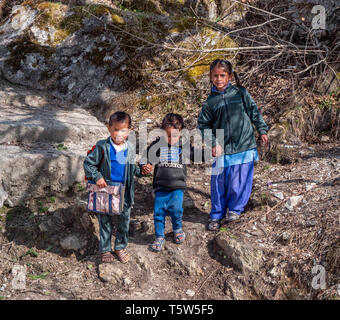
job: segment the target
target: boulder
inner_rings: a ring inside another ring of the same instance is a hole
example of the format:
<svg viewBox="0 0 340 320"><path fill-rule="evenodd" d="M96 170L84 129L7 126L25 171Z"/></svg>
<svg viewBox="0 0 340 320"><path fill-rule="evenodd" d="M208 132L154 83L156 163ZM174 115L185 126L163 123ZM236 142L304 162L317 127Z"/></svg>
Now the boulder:
<svg viewBox="0 0 340 320"><path fill-rule="evenodd" d="M263 252L259 249L254 247L252 244L245 242L226 233L221 233L214 239L218 245L222 250L225 257L229 259L235 268L243 272L248 272L257 273L262 266L263 258Z"/></svg>
<svg viewBox="0 0 340 320"><path fill-rule="evenodd" d="M117 23L124 23L123 18L114 14L103 6L92 7L88 6L79 7L70 7L61 3L44 2L35 4L27 2L21 6L14 6L10 16L0 27L0 72L4 78L15 84L20 84L28 87L50 92L55 96L70 101L77 101L83 103L90 103L107 102L121 91L121 81L117 75L117 71L127 57L126 53L120 48L118 38L108 29L108 23L112 23L114 18Z"/></svg>
<svg viewBox="0 0 340 320"><path fill-rule="evenodd" d="M88 112L74 105L67 109L58 101L37 91L24 89L18 86L14 86L4 81L0 81L0 175L2 182L0 189L0 204L8 198L13 206L31 198L44 195L47 190L54 192L66 192L74 183L84 181L83 161L87 153L87 150L99 140L108 137L107 128Z"/></svg>

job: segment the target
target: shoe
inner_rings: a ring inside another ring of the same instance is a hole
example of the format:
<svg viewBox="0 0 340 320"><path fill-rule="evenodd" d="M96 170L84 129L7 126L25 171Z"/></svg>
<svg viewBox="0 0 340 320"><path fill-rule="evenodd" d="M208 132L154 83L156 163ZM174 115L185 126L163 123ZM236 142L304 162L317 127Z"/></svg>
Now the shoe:
<svg viewBox="0 0 340 320"><path fill-rule="evenodd" d="M210 219L209 222L208 226L208 230L213 231L219 230L219 229L221 226L221 220L219 219Z"/></svg>
<svg viewBox="0 0 340 320"><path fill-rule="evenodd" d="M234 213L236 212L229 211L226 218L227 221L230 222L237 220L240 218L240 214Z"/></svg>

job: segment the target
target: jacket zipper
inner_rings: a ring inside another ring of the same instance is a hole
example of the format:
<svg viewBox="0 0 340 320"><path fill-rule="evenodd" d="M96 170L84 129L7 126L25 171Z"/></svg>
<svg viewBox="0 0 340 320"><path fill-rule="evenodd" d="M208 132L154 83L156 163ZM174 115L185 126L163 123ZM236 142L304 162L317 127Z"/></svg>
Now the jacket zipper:
<svg viewBox="0 0 340 320"><path fill-rule="evenodd" d="M225 99L225 95L223 92L223 99L225 104L228 120L228 124L229 122L228 128L229 136L231 144L231 150L232 154L234 152L233 141L232 142L231 127L230 129L231 125L230 118L228 110L228 106Z"/></svg>

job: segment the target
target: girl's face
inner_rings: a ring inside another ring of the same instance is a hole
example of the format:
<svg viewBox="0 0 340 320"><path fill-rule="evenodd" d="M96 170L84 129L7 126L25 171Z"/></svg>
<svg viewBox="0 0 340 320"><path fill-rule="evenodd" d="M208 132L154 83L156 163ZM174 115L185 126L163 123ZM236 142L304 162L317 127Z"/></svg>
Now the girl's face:
<svg viewBox="0 0 340 320"><path fill-rule="evenodd" d="M221 91L225 88L228 83L232 78L232 74L230 74L227 72L226 72L224 68L219 66L217 66L211 71L210 75L210 79L217 89L217 90Z"/></svg>
<svg viewBox="0 0 340 320"><path fill-rule="evenodd" d="M109 130L112 141L117 145L120 145L124 143L128 136L130 131L129 126L129 122L127 121L120 121L118 122L113 122L111 126L108 125L108 130Z"/></svg>

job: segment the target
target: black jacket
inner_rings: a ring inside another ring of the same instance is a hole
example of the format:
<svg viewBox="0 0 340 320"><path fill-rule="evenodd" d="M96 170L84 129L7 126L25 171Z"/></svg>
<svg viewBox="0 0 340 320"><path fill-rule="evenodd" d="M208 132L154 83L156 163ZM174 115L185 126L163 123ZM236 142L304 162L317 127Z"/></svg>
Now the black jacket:
<svg viewBox="0 0 340 320"><path fill-rule="evenodd" d="M149 145L140 162L141 166L146 163L150 163L154 165L153 188L156 191L169 191L179 189L186 189L186 178L187 172L186 165L193 161L196 155L196 161L204 161L203 156L203 151L200 149L195 149L190 142L182 144L182 137L178 144L172 146L167 143L163 137L159 137Z"/></svg>

